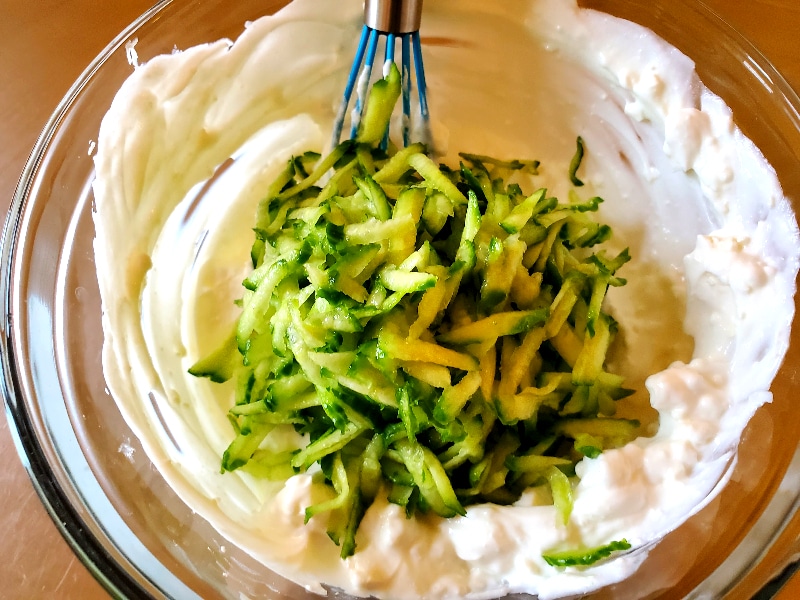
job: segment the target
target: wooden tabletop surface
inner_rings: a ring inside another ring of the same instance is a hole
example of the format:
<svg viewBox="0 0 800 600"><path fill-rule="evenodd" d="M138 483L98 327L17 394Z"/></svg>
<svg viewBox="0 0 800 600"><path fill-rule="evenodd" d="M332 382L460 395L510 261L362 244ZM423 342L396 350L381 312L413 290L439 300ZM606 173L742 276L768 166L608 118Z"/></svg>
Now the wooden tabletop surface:
<svg viewBox="0 0 800 600"><path fill-rule="evenodd" d="M0 0L0 215L4 218L26 159L47 119L67 90L93 58L128 24L152 5L154 0L116 0L112 3L88 0ZM47 598L94 600L109 597L67 546L43 508L14 447L6 417L0 418L0 508L0 597L12 600ZM705 0L711 7L748 37L774 63L796 90L800 90L800 2L796 0ZM796 576L779 594L780 600L800 599L800 579Z"/></svg>

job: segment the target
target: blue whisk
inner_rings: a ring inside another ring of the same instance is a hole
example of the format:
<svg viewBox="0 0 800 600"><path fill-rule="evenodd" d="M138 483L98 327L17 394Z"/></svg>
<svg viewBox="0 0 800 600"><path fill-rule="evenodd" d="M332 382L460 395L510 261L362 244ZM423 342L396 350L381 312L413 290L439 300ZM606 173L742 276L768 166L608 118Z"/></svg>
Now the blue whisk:
<svg viewBox="0 0 800 600"><path fill-rule="evenodd" d="M356 89L356 99L351 115L351 126L350 137L355 138L360 122L380 37L385 37L385 51L384 76L388 64L395 61L395 47L398 37L401 45L402 107L403 114L402 129L404 147L410 143L412 71L411 65L413 60L423 137L428 141L429 119L425 80L419 32L423 0L365 0L364 25L358 47L345 88L342 101L334 123L333 136L333 146L339 143L352 94Z"/></svg>

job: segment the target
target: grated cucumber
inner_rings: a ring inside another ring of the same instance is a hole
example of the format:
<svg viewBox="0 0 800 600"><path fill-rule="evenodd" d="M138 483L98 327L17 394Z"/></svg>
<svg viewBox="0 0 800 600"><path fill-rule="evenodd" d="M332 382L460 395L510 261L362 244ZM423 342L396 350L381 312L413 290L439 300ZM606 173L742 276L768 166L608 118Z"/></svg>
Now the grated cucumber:
<svg viewBox="0 0 800 600"><path fill-rule="evenodd" d="M404 507L408 515L430 511L444 518L465 514L466 507L477 502L514 503L528 486L548 485L562 523L569 520L576 463L636 438L638 423L613 417L615 402L628 394L621 377L606 371L606 355L618 325L602 308L608 287L626 283L615 274L630 258L626 250L614 256L592 248L609 238L611 231L591 218L603 199L582 200L574 189L564 204L541 188L524 194L521 183L537 178L539 163L462 153L458 170L437 164L419 143L398 151L380 149L399 86L395 71L374 86L357 140L342 143L325 157L310 153L291 159L257 209L252 273L243 282L242 311L232 335L215 352L194 364L189 373L218 382L236 379L234 404L229 413L234 437L222 460L222 471L240 469L272 479L309 471L332 490L329 498L307 509L306 519L327 518L329 537L340 546L343 559L355 552L357 527L370 503L379 494ZM289 428L305 436L301 445L269 452L265 443L273 431ZM581 138L568 175L575 186L585 147ZM583 564L584 555L554 556L555 564Z"/></svg>

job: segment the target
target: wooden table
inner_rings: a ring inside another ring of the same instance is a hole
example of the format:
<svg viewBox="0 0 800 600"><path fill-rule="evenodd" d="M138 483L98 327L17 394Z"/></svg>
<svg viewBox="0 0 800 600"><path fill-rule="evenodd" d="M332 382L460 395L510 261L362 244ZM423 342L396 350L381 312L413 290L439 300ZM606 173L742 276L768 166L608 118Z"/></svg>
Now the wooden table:
<svg viewBox="0 0 800 600"><path fill-rule="evenodd" d="M26 159L49 115L83 69L123 28L152 4L154 0L117 0L105 3L87 0L0 0L0 212L4 217ZM0 479L0 596L13 600L48 598L105 599L109 597L73 554L42 507L15 450L5 417L0 417L0 454L3 458ZM773 62L795 88L800 91L800 3L796 0L705 0L709 5L750 38ZM800 599L800 578L796 577L781 591L780 600Z"/></svg>

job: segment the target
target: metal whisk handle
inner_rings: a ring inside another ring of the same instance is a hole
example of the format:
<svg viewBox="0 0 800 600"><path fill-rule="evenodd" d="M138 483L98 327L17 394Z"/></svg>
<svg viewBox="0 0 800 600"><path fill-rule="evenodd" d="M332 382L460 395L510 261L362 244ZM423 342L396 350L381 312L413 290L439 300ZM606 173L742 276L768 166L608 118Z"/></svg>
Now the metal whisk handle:
<svg viewBox="0 0 800 600"><path fill-rule="evenodd" d="M399 35L419 31L420 27L423 0L365 0L365 24L369 27L380 32Z"/></svg>

